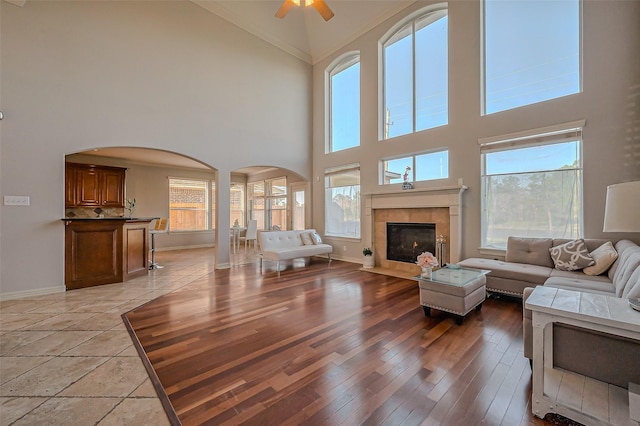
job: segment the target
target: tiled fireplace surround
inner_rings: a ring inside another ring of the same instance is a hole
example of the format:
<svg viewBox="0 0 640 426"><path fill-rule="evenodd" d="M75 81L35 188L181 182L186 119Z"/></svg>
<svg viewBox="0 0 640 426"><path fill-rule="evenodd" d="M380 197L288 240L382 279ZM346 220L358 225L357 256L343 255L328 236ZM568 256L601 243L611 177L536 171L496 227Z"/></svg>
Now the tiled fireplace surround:
<svg viewBox="0 0 640 426"><path fill-rule="evenodd" d="M407 263L387 260L386 255L386 222L423 222L436 224L436 235L445 235L447 245L446 263L456 263L461 259L462 194L468 187L461 185L459 186L407 190L401 192L369 194L364 197L364 226L372 230L372 244L376 269L395 273L411 275L419 273L419 268L415 265Z"/></svg>

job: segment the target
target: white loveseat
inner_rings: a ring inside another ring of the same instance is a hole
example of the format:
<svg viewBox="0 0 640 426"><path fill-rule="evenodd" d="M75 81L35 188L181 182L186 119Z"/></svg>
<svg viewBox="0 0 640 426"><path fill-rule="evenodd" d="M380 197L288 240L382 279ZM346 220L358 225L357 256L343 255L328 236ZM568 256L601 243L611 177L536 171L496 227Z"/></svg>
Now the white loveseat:
<svg viewBox="0 0 640 426"><path fill-rule="evenodd" d="M260 232L258 236L260 248L259 256L262 270L263 260L273 261L277 262L277 266L278 274L280 271L280 261L301 258L309 258L313 256L326 254L330 263L331 261L331 254L333 250L332 246L323 242L315 229L308 229L304 230L278 231L270 231Z"/></svg>

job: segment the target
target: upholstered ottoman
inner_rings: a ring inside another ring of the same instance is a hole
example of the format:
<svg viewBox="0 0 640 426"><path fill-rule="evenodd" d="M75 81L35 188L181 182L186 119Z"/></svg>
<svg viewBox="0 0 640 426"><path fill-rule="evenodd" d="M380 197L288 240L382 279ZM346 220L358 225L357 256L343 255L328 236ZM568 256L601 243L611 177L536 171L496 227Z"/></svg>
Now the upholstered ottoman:
<svg viewBox="0 0 640 426"><path fill-rule="evenodd" d="M473 309L480 310L486 296L486 275L490 270L479 270L467 268L455 269L443 268L433 272L432 277L429 279L418 276L414 278L419 282L420 303L423 307L426 316L430 316L431 308L452 313L457 315L457 323L461 324L464 317Z"/></svg>

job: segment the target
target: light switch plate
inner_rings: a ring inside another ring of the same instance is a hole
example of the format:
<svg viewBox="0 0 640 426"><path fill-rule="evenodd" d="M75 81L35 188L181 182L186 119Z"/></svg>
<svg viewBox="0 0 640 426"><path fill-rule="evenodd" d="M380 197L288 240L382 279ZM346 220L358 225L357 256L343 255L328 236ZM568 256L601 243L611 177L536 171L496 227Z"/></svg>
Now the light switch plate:
<svg viewBox="0 0 640 426"><path fill-rule="evenodd" d="M29 206L30 204L30 197L28 196L4 196L4 205L7 206Z"/></svg>

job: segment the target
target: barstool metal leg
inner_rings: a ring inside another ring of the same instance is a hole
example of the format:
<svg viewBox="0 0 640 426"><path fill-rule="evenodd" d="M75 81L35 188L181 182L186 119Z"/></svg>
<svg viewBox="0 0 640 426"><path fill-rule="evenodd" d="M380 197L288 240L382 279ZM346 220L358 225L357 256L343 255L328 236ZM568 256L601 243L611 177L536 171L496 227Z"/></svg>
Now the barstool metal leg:
<svg viewBox="0 0 640 426"><path fill-rule="evenodd" d="M151 255L152 253L151 263L149 266L150 270L163 268L163 266L158 265L155 261L155 237L156 233L155 232L151 232Z"/></svg>

